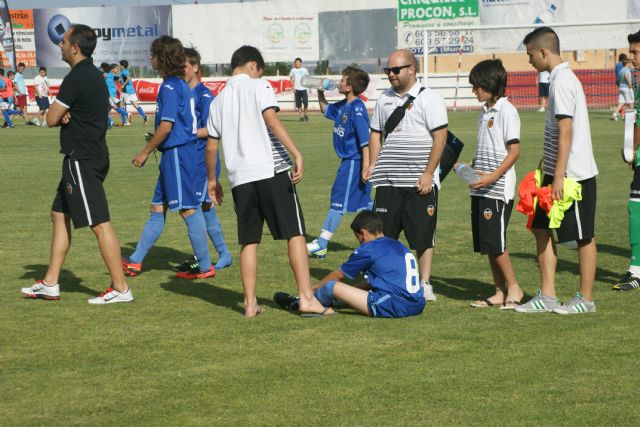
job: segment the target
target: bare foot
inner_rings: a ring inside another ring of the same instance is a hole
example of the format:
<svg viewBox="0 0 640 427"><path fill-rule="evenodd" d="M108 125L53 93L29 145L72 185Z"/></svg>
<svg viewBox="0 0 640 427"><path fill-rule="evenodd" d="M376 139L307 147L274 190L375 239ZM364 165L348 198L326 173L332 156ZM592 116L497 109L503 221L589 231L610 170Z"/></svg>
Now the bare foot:
<svg viewBox="0 0 640 427"><path fill-rule="evenodd" d="M505 301L510 302L520 302L524 296L523 290L519 289L517 290L519 291L507 294Z"/></svg>
<svg viewBox="0 0 640 427"><path fill-rule="evenodd" d="M331 308L324 307L314 296L312 300L304 300L301 296L300 299L299 312L304 313L313 313L329 315L334 313L334 310Z"/></svg>
<svg viewBox="0 0 640 427"><path fill-rule="evenodd" d="M251 318L255 317L260 314L264 311L262 307L256 304L256 305L249 306L245 307L245 311L244 316L247 318Z"/></svg>

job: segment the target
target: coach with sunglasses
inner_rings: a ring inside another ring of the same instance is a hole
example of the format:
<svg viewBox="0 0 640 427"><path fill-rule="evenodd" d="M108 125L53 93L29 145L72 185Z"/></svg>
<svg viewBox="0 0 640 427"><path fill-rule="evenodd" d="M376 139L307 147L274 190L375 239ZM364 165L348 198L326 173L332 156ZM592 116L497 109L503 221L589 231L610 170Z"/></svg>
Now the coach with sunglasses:
<svg viewBox="0 0 640 427"><path fill-rule="evenodd" d="M416 75L417 62L414 54L406 50L397 50L390 55L384 72L388 76L391 87L380 96L370 121L371 132L369 145L370 163L363 173L363 180L370 180L376 190L374 209L383 219L385 236L397 239L402 230L411 249L416 251L418 265L411 280L417 279L417 272L424 290L425 299L435 301L436 297L430 282L430 276L438 208L438 190L440 185L438 167L446 143L448 120L446 107L442 97L417 82Z"/></svg>

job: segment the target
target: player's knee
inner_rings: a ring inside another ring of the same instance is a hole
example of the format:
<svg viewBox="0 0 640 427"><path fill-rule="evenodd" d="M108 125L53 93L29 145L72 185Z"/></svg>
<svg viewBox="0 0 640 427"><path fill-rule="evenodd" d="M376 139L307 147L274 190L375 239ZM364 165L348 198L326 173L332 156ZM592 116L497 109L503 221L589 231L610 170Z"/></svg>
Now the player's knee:
<svg viewBox="0 0 640 427"><path fill-rule="evenodd" d="M196 209L182 209L178 212L180 212L180 215L183 219L188 217L195 213L196 211Z"/></svg>

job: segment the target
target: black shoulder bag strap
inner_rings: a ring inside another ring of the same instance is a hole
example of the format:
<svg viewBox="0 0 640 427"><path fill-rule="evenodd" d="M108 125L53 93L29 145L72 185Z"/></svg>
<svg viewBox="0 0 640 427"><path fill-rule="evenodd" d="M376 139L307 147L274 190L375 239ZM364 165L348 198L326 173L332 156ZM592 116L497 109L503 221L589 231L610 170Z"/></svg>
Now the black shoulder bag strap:
<svg viewBox="0 0 640 427"><path fill-rule="evenodd" d="M410 104L414 101L416 97L409 95L407 99L402 106L398 106L392 113L387 120L384 126L383 134L385 141L389 133L393 132L405 116L406 110ZM426 88L421 87L418 95Z"/></svg>

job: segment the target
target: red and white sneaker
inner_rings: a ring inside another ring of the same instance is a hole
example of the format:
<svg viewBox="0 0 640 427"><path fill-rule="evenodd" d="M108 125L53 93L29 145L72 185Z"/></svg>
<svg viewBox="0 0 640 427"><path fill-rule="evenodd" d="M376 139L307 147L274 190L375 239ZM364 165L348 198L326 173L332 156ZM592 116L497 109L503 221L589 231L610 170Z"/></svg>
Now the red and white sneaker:
<svg viewBox="0 0 640 427"><path fill-rule="evenodd" d="M216 272L212 265L209 270L204 272L200 272L199 268L196 268L189 271L178 272L176 275L176 278L191 279L200 279L211 278L215 277Z"/></svg>
<svg viewBox="0 0 640 427"><path fill-rule="evenodd" d="M37 280L33 286L25 288L21 288L21 293L25 296L31 298L39 298L49 300L59 300L60 298L59 284L52 285L48 285L42 280Z"/></svg>
<svg viewBox="0 0 640 427"><path fill-rule="evenodd" d="M121 265L126 276L135 277L141 273L141 263L134 263L130 262L127 258L122 258L121 261Z"/></svg>
<svg viewBox="0 0 640 427"><path fill-rule="evenodd" d="M125 302L131 302L134 298L129 287L126 292L120 292L116 290L109 287L97 297L89 299L87 303L96 305L116 303Z"/></svg>

